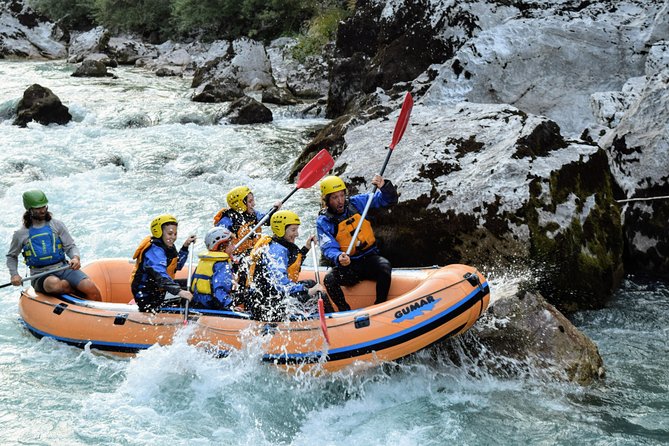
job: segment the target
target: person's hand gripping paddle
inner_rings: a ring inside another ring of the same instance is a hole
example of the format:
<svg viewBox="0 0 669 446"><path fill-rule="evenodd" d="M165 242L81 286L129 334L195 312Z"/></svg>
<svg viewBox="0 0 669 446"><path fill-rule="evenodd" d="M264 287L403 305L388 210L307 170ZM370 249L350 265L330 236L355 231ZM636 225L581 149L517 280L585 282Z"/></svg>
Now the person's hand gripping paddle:
<svg viewBox="0 0 669 446"><path fill-rule="evenodd" d="M298 176L298 180L296 186L286 197L281 200L281 204L285 203L297 190L311 187L323 177L327 173L331 170L334 165L334 160L326 149L323 149L306 164L300 172ZM246 234L234 245L234 252L252 235L256 233L256 230L263 225L278 208L274 205L271 210L265 214L263 218Z"/></svg>
<svg viewBox="0 0 669 446"><path fill-rule="evenodd" d="M404 100L398 120L395 126L391 143L383 165L379 175L382 177L394 149L401 139L405 131L413 105L413 99L410 93L407 93ZM346 251L346 255L350 255L354 247L363 222L368 212L372 202L373 197L377 189L375 184L369 196L359 222L352 237L351 242Z"/></svg>

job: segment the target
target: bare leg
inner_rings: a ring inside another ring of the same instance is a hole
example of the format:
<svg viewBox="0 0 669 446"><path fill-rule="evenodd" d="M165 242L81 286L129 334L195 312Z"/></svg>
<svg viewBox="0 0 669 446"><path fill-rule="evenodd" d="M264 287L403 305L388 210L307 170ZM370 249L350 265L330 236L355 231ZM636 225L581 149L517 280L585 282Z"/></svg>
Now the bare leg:
<svg viewBox="0 0 669 446"><path fill-rule="evenodd" d="M52 294L73 294L75 290L68 281L62 280L55 276L48 276L43 283L43 287L46 292ZM100 301L102 300L100 291L93 281L89 278L88 278L81 281L76 289L84 294L87 299L92 300Z"/></svg>
<svg viewBox="0 0 669 446"><path fill-rule="evenodd" d="M55 276L50 276L45 279L43 283L43 287L46 292L50 294L71 294L74 290L66 280L62 280Z"/></svg>
<svg viewBox="0 0 669 446"><path fill-rule="evenodd" d="M95 283L89 278L82 280L79 284L77 288L80 292L84 293L88 300L101 301L102 299L101 293L99 289Z"/></svg>

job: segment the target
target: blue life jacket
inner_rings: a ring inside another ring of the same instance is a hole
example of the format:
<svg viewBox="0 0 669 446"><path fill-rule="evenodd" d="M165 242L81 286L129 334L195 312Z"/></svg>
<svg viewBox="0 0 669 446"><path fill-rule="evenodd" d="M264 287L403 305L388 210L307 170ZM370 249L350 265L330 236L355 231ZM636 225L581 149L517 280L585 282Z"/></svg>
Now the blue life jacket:
<svg viewBox="0 0 669 446"><path fill-rule="evenodd" d="M26 263L30 267L43 267L63 262L65 259L65 254L63 248L61 239L55 235L50 225L48 224L40 228L31 227L28 229L29 235L27 242L23 247L23 253Z"/></svg>

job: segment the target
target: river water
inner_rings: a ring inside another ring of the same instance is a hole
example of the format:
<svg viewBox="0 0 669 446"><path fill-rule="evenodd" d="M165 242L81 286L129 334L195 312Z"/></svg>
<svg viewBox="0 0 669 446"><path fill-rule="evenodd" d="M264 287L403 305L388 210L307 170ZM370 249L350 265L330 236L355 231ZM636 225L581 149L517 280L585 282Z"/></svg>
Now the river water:
<svg viewBox="0 0 669 446"><path fill-rule="evenodd" d="M20 325L17 306L18 288L0 289L0 444L75 445L341 444L398 445L586 444L605 445L669 444L669 288L663 283L630 277L605 310L577 314L573 322L597 343L607 368L607 379L588 387L550 381L539 371L516 378L497 378L461 358L456 366L436 348L418 354L405 361L362 371L348 370L329 376L288 375L258 361L257 346L251 345L223 360L214 358L178 339L172 347L152 348L131 359L119 359L33 337ZM0 201L0 240L5 251L22 215L21 192L39 187L48 194L51 211L68 226L82 252L82 262L108 257L129 257L145 234L152 216L170 211L180 219L180 241L189 233L204 234L230 187L250 184L263 211L293 190L284 178L312 132L325 124L321 119L299 119L299 109L274 108L274 123L250 127L219 124L220 105L191 103L188 79L158 78L137 69L115 69L118 79L71 78L74 67L61 62L0 62ZM34 82L49 88L68 106L74 119L69 125L45 127L34 123L23 129L11 125L13 108L25 89ZM313 230L318 204L318 190L299 190L285 206L302 216L301 241ZM512 292L516 279L509 273L491 277L493 295ZM9 280L5 264L0 267L1 283Z"/></svg>

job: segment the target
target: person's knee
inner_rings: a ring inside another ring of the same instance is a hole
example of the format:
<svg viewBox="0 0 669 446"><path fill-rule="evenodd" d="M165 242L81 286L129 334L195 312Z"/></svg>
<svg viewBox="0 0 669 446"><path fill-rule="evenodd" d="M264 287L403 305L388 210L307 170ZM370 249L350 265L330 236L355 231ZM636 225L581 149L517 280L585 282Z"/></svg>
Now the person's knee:
<svg viewBox="0 0 669 446"><path fill-rule="evenodd" d="M324 277L323 282L326 288L330 287L337 286L339 285L337 277L332 273L329 273Z"/></svg>
<svg viewBox="0 0 669 446"><path fill-rule="evenodd" d="M48 293L58 294L62 294L71 293L73 290L69 283L65 280L63 280L55 276L51 276L44 279L43 286L44 290Z"/></svg>
<svg viewBox="0 0 669 446"><path fill-rule="evenodd" d="M84 279L78 284L77 289L84 293L89 300L101 300L101 293L99 289L95 283L90 279Z"/></svg>
<svg viewBox="0 0 669 446"><path fill-rule="evenodd" d="M390 262L390 261L385 258L381 257L379 257L377 264L379 273L386 275L390 275L392 272L392 266Z"/></svg>

